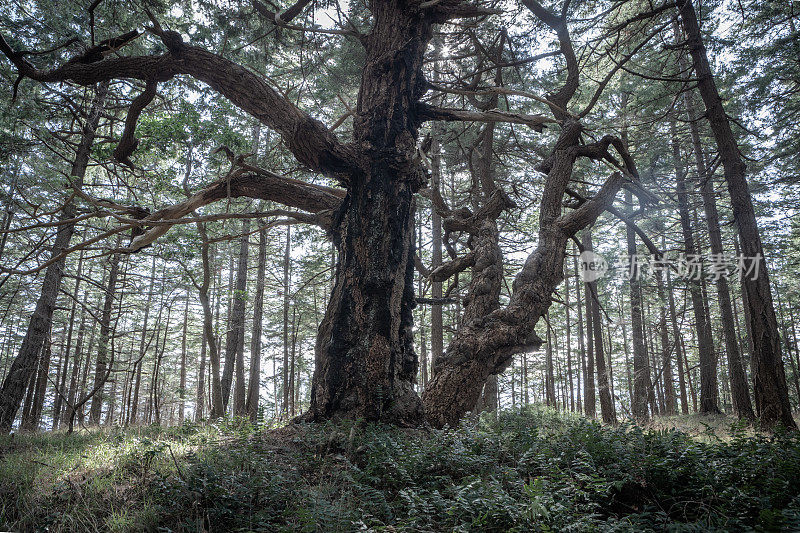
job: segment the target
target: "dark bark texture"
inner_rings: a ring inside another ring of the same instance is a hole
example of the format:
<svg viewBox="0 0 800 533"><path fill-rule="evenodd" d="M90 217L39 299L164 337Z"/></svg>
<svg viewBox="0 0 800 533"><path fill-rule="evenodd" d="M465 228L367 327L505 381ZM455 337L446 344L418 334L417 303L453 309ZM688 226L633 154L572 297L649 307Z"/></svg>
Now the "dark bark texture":
<svg viewBox="0 0 800 533"><path fill-rule="evenodd" d="M355 145L361 149L360 169L349 177L348 193L337 214L338 225L336 278L332 296L319 330L309 416L313 419L347 416L409 424L417 424L422 417L422 404L413 387L419 362L413 348L412 311L414 304L414 193L422 184L418 165L414 158L419 120L417 107L426 85L422 72L423 54L432 34L432 20L400 2L374 2L371 6L374 18L373 30L363 40L366 58L354 122Z"/></svg>

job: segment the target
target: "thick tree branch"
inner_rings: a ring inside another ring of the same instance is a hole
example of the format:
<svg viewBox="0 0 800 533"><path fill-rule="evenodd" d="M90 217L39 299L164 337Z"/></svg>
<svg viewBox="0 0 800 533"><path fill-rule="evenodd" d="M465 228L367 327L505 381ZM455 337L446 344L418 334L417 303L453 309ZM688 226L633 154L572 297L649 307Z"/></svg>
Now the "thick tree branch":
<svg viewBox="0 0 800 533"><path fill-rule="evenodd" d="M151 221L167 220L180 218L203 206L225 198L245 196L251 198L273 201L314 214L316 218L308 218L309 222L314 221L327 230L331 230L332 212L339 206L344 195L344 191L323 187L284 177L262 170L257 173L247 172L237 169L233 173L219 180L191 196L183 202L160 210L142 220L142 227ZM150 244L168 231L171 226L163 226L159 225L151 228L133 240L126 251L136 251Z"/></svg>
<svg viewBox="0 0 800 533"><path fill-rule="evenodd" d="M454 275L475 265L476 256L474 252L470 252L465 255L441 265L431 272L429 279L434 282L441 282L445 281Z"/></svg>
<svg viewBox="0 0 800 533"><path fill-rule="evenodd" d="M0 34L0 49L14 64L22 76L44 83L71 81L85 86L103 81L122 78L143 80L149 83L168 80L177 75L185 74L202 81L227 98L235 105L282 135L288 148L298 160L312 170L336 177L343 183L347 183L349 174L357 170L357 162L350 148L340 143L322 123L297 109L290 101L275 90L262 78L246 68L218 55L182 42L178 33L154 29L171 51L163 55L131 57L114 57L91 63L69 62L50 70L39 70L12 49Z"/></svg>
<svg viewBox="0 0 800 533"><path fill-rule="evenodd" d="M128 111L122 136L118 145L113 154L115 159L133 169L133 165L129 159L139 142L135 135L135 130L138 119L141 113L148 104L152 101L156 94L157 84L154 80L148 80L146 84L146 89L134 99Z"/></svg>
<svg viewBox="0 0 800 533"><path fill-rule="evenodd" d="M592 224L602 212L608 209L611 205L624 180L624 177L621 172L614 172L605 182L595 196L586 200L576 209L560 217L556 222L563 232L569 235L573 235L578 231Z"/></svg>

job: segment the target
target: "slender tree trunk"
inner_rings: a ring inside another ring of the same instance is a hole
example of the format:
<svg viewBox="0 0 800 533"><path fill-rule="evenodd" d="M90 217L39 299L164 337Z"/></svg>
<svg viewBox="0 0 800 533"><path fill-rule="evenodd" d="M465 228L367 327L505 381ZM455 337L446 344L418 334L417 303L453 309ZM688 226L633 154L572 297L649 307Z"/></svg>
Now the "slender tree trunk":
<svg viewBox="0 0 800 533"><path fill-rule="evenodd" d="M32 425L30 420L31 412L33 408L33 402L35 391L36 377L37 379L39 364L31 376L29 381L26 385L26 391L25 400L23 406L20 427L20 431L31 431L31 427Z"/></svg>
<svg viewBox="0 0 800 533"><path fill-rule="evenodd" d="M62 257L48 266L43 279L41 293L30 321L18 355L15 359L0 388L0 432L6 433L10 432L27 385L38 366L38 358L41 353L51 326L53 313L66 260ZM80 185L85 174L108 87L108 81L98 85L89 115L86 119L70 174ZM59 257L68 246L74 231L74 223L65 223L58 226L50 255L51 258ZM61 218L62 222L74 218L76 210L70 201L63 209Z"/></svg>
<svg viewBox="0 0 800 533"><path fill-rule="evenodd" d="M88 299L89 291L85 291L82 299L80 319L73 358L73 362L68 393L67 394L66 406L63 412L61 423L62 426L67 425L72 418L75 404L77 398L81 364L83 343L86 329L86 314L85 309L88 303ZM91 279L93 269L89 268L88 278Z"/></svg>
<svg viewBox="0 0 800 533"><path fill-rule="evenodd" d="M581 300L580 281L578 277L578 269L577 254L574 254L573 261L573 265L575 273L575 283L576 305L578 316L578 347L580 360L578 365L577 394L577 412L582 414L584 401L582 391L582 384L586 379L586 357L584 341L583 308L582 310L583 305ZM576 252L577 248L573 246Z"/></svg>
<svg viewBox="0 0 800 533"><path fill-rule="evenodd" d="M569 411L575 412L575 402L573 376L572 363L571 325L570 316L570 294L569 275L567 271L564 277L565 318L566 322L566 355L567 375L569 395Z"/></svg>
<svg viewBox="0 0 800 533"><path fill-rule="evenodd" d="M143 319L139 348L139 355L135 365L135 384L132 403L130 411L129 420L131 423L136 424L137 420L142 368L148 345L147 340L148 322L153 296L153 287L155 279L156 267L156 257L153 255L151 266L148 287L147 301Z"/></svg>
<svg viewBox="0 0 800 533"><path fill-rule="evenodd" d="M616 413L616 404L615 402L618 397L615 390L614 371L614 367L613 356L614 352L611 333L611 328L610 326L606 328L606 334L608 342L608 347L606 351L607 355L607 370L611 399L614 404L614 409Z"/></svg>
<svg viewBox="0 0 800 533"><path fill-rule="evenodd" d="M195 414L194 418L195 422L200 422L203 418L205 414L206 393L205 392L206 383L205 379L207 370L207 344L204 336L201 336L201 344L200 361L197 376L197 386L195 396Z"/></svg>
<svg viewBox="0 0 800 533"><path fill-rule="evenodd" d="M633 404L633 380L631 372L632 368L632 364L630 354L630 350L628 343L627 327L624 321L621 325L622 326L623 342L625 357L626 382L628 395L631 407ZM620 316L624 316L624 302L621 301L620 306Z"/></svg>
<svg viewBox="0 0 800 533"><path fill-rule="evenodd" d="M695 381L692 376L692 369L689 363L688 356L688 351L686 348L685 340L681 339L683 356L684 358L684 364L686 368L686 375L694 412L698 412L698 407L696 387L694 385ZM694 341L694 330L691 337Z"/></svg>
<svg viewBox="0 0 800 533"><path fill-rule="evenodd" d="M496 415L499 407L498 402L499 402L498 385L498 375L490 375L486 383L484 390L484 410L488 411Z"/></svg>
<svg viewBox="0 0 800 533"><path fill-rule="evenodd" d="M677 407L672 366L672 355L677 352L677 339L670 345L667 318L667 303L665 295L665 289L663 273L660 269L657 274L657 285L660 307L659 328L662 346L663 384L665 399L665 415L675 415L677 412Z"/></svg>
<svg viewBox="0 0 800 533"><path fill-rule="evenodd" d="M419 356L421 365L420 380L418 384L418 389L423 389L427 383L429 378L428 373L428 337L426 324L428 324L427 307L421 308L421 320L418 328L419 334L420 353ZM417 283L417 289L420 295L424 294L425 290L425 280L424 276L419 276ZM421 247L422 239L422 224L418 224L417 233L417 248Z"/></svg>
<svg viewBox="0 0 800 533"><path fill-rule="evenodd" d="M110 339L112 314L120 263L120 254L112 254L110 261L110 269L101 319L94 379L94 387L96 391L92 398L89 421L93 425L99 425L105 396L103 390L104 381L108 376L107 372L109 343ZM122 243L118 240L117 247Z"/></svg>
<svg viewBox="0 0 800 533"><path fill-rule="evenodd" d="M586 320L586 366L584 370L585 396L585 400L584 405L586 416L590 418L596 418L596 403L595 372L595 356L594 339L592 295L589 283L584 283L585 316ZM583 242L584 250L591 237L590 230L586 229L583 235Z"/></svg>
<svg viewBox="0 0 800 533"><path fill-rule="evenodd" d="M727 275L718 275L716 282L716 286L726 350L733 408L738 417L751 420L755 418L750 399L748 386L742 363L735 330L735 324ZM708 174L700 137L697 114L692 92L686 91L683 96L683 104L687 114L698 176L701 186L701 191L712 256L724 264L723 247L712 175ZM680 37L679 29L675 23L676 38ZM681 67L685 71L685 62L681 60Z"/></svg>
<svg viewBox="0 0 800 533"><path fill-rule="evenodd" d="M110 334L111 338L110 341L112 354L117 353L122 354L124 347L124 340L120 341L120 345L117 350L115 340L119 338L118 334L121 319L123 332L128 329L124 304L126 294L125 290L130 262L125 261L121 274L119 283L120 287L119 293L116 298L117 302L116 316L113 327ZM115 419L117 392L119 378L117 377L122 369L113 369L114 356L112 358L109 375L114 374L114 379L112 379L112 390L110 396L110 402L105 421L105 425L111 425ZM127 361L130 361L132 356L134 340L131 338ZM130 326L132 329L132 319ZM122 391L124 395L124 386Z"/></svg>
<svg viewBox="0 0 800 533"><path fill-rule="evenodd" d="M185 402L186 394L186 382L187 372L186 368L187 350L188 310L189 312L189 299L187 293L183 319L183 327L181 343L181 354L179 374L179 389L178 422L181 426L184 421Z"/></svg>
<svg viewBox="0 0 800 533"><path fill-rule="evenodd" d="M298 332L297 306L293 307L292 320L292 335L289 366L289 410L291 417L294 417L296 413L296 391L295 387L296 361L297 340Z"/></svg>
<svg viewBox="0 0 800 533"><path fill-rule="evenodd" d="M777 324L763 248L745 174L746 168L730 125L730 121L725 111L711 70L695 10L690 0L678 0L678 5L698 81L698 88L706 108L705 115L708 119L717 144L732 204L735 220L740 234L743 255L759 263L759 274L742 276L743 290L747 295L753 337L752 372L757 411L763 426L770 427L779 423L789 428L797 427L792 415L789 401Z"/></svg>
<svg viewBox="0 0 800 533"><path fill-rule="evenodd" d="M263 312L263 304L265 289L266 256L267 248L267 232L264 228L259 233L259 244L257 264L256 287L254 306L253 326L250 351L251 352L248 393L246 409L251 422L255 423L257 419L261 377L261 343ZM259 220L258 222L263 228L263 221Z"/></svg>
<svg viewBox="0 0 800 533"><path fill-rule="evenodd" d="M709 321L703 301L699 278L704 274L700 269L700 264L698 250L695 243L690 217L688 194L686 182L686 172L682 159L674 119L670 123L671 130L673 157L676 172L677 194L682 231L685 245L687 261L696 265L696 271L689 271L687 280L689 288L695 320L698 343L698 349L700 365L700 412L704 414L719 413L716 357L713 350L714 344Z"/></svg>
<svg viewBox="0 0 800 533"><path fill-rule="evenodd" d="M553 338L551 330L551 326L548 315L545 316L546 326L546 372L545 381L546 405L553 407L557 406L554 383L553 344ZM526 398L527 396L527 387L526 389Z"/></svg>
<svg viewBox="0 0 800 533"><path fill-rule="evenodd" d="M57 426L59 420L59 416L56 412L56 402L61 400L62 396L65 392L62 383L62 376L65 375L68 362L65 360L68 344L65 337L62 340L58 362L56 366L56 374L55 379L53 382L53 406L51 412L51 426ZM73 321L72 317L70 315L70 325L72 325ZM65 327L68 331L69 326ZM65 335L69 332L67 331Z"/></svg>
<svg viewBox="0 0 800 533"><path fill-rule="evenodd" d="M656 346L656 337L655 326L652 320L651 306L647 304L646 309L645 318L648 342L648 351L649 367L652 368L651 381L652 384L649 392L651 411L654 415L660 415L665 413L665 402L660 377Z"/></svg>
<svg viewBox="0 0 800 533"><path fill-rule="evenodd" d="M148 423L152 423L155 410L156 399L155 394L157 383L157 371L159 352L159 346L161 342L162 322L162 317L165 307L165 302L166 294L162 294L159 302L157 315L155 332L151 339L154 345L153 352L153 368L150 374L150 381L147 389L148 395L144 421ZM166 270L166 264L161 273L163 274Z"/></svg>
<svg viewBox="0 0 800 533"><path fill-rule="evenodd" d="M287 418L289 414L290 401L289 396L290 389L289 376L289 366L290 362L289 351L290 336L289 321L290 296L291 282L291 226L286 226L286 237L283 262L283 360L282 371L283 383L282 418Z"/></svg>
<svg viewBox="0 0 800 533"><path fill-rule="evenodd" d="M88 380L97 333L97 329L95 321L92 321L91 331L86 353L87 353L81 375L81 381L78 390L82 392L87 390L87 386ZM80 407L79 408L76 402L75 406L79 423L83 425L85 418L85 401L80 403ZM103 279L103 284L104 286L107 278L104 272ZM67 421L71 428L73 418ZM99 301L97 303L99 306Z"/></svg>
<svg viewBox="0 0 800 533"><path fill-rule="evenodd" d="M598 391L600 400L602 418L604 423L616 424L616 415L613 400L611 396L609 376L606 363L602 330L602 322L596 282L587 283L586 299L588 303L587 316L591 315L592 332L594 339L593 344L597 374ZM585 251L592 251L593 249L590 231L585 231L583 244Z"/></svg>
<svg viewBox="0 0 800 533"><path fill-rule="evenodd" d="M674 351L677 363L678 378L680 395L681 412L688 415L689 411L686 383L684 371L684 357L682 354L682 335L678 323L675 303L674 298L674 289L672 284L670 271L666 268L666 287L668 299L668 305L675 346ZM662 248L664 243L662 238Z"/></svg>
<svg viewBox="0 0 800 533"><path fill-rule="evenodd" d="M212 309L208 293L210 285L212 268L209 250L209 241L204 224L198 222L197 226L202 242L201 253L203 272L203 278L198 290L203 312L203 337L208 349L211 375L210 379L211 393L210 418L214 419L224 416L224 410L223 395L220 374L220 356L216 336L214 330Z"/></svg>
<svg viewBox="0 0 800 533"><path fill-rule="evenodd" d="M593 311L592 323L594 335L594 346L595 350L599 394L601 407L601 411L603 422L611 424L616 424L616 415L610 387L610 377L606 362L605 353L603 346L603 338L602 334L600 306L595 297L591 295L590 300L592 305Z"/></svg>
<svg viewBox="0 0 800 533"><path fill-rule="evenodd" d="M236 353L236 336L232 329L232 320L236 300L235 283L235 266L233 248L233 243L231 240L225 250L228 260L228 267L227 300L225 326L225 357L223 365L222 379L223 404L224 408L223 413L229 413L229 401L234 377ZM220 335L219 345L222 347L222 335ZM222 296L218 297L221 301Z"/></svg>
<svg viewBox="0 0 800 533"><path fill-rule="evenodd" d="M742 365L741 356L735 330L735 325L728 282L726 275L719 275L715 282L728 363L732 403L734 411L739 417L751 420L755 418L750 399L746 377ZM691 93L685 93L685 99L690 121L690 127L698 172L701 183L701 190L711 249L714 258L725 264L724 254L712 176L707 175L704 157L697 128L696 117L691 104Z"/></svg>
<svg viewBox="0 0 800 533"><path fill-rule="evenodd" d="M31 384L31 390L33 394L30 405L31 407L27 417L24 418L20 427L20 431L37 432L41 421L41 416L52 354L52 337L48 335L43 348L43 352L40 358L38 370L35 378Z"/></svg>
<svg viewBox="0 0 800 533"><path fill-rule="evenodd" d="M244 365L245 319L245 305L247 298L246 289L248 264L250 219L244 219L242 226L243 235L241 239L238 259L234 307L229 332L228 345L231 346L231 336L235 338L233 345L235 352L235 371L236 379L234 389L233 411L236 416L246 416L246 391Z"/></svg>
<svg viewBox="0 0 800 533"><path fill-rule="evenodd" d="M71 353L73 332L75 324L78 320L76 316L79 299L79 295L80 279L83 273L83 267L84 249L79 254L76 272L77 274L72 295L72 301L69 319L69 323L65 346L64 358L61 364L62 369L59 380L57 382L57 388L54 401L52 428L54 430L58 429L61 419L63 401L65 397L69 398L66 386L66 379L68 366ZM77 350L73 357L78 357Z"/></svg>
<svg viewBox="0 0 800 533"><path fill-rule="evenodd" d="M633 347L633 362L634 374L632 410L633 417L641 422L649 419L648 406L648 397L653 386L650 377L650 366L648 362L648 355L644 340L644 333L639 265L637 261L637 251L635 233L632 227L626 225L627 252L631 263L628 274L629 278L631 317L631 332ZM632 196L630 191L625 190L625 200L628 205L632 205ZM631 210L627 216L633 215Z"/></svg>
<svg viewBox="0 0 800 533"><path fill-rule="evenodd" d="M105 420L103 425L109 426L113 424L115 411L116 407L116 402L117 380L113 379L111 383L111 390L108 396L109 400L108 407Z"/></svg>
<svg viewBox="0 0 800 533"><path fill-rule="evenodd" d="M163 390L163 383L159 379L162 363L166 349L166 344L170 329L172 305L168 305L167 315L160 348L156 342L156 355L153 373L152 384L152 389L153 399L152 403L153 409L153 421L158 425L162 423L161 401L164 397ZM162 390L158 390L160 386Z"/></svg>
<svg viewBox="0 0 800 533"><path fill-rule="evenodd" d="M431 307L431 324L430 331L431 353L431 361L440 360L444 352L443 335L443 308L441 304L434 303ZM441 214L433 207L431 211L432 255L431 271L435 270L443 264L442 226ZM441 128L435 125L433 129L431 152L431 171L432 187L438 191L441 186L441 152L439 137ZM431 285L432 296L435 300L443 297L443 282L434 280ZM438 76L438 70L434 71Z"/></svg>

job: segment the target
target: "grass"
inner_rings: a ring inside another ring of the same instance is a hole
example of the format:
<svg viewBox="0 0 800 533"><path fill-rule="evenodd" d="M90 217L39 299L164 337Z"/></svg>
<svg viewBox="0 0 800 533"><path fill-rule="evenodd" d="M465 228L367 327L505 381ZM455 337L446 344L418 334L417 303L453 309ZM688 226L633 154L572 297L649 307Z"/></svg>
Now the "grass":
<svg viewBox="0 0 800 533"><path fill-rule="evenodd" d="M537 408L469 422L457 429L441 431L406 430L357 422L263 429L241 421L223 421L218 424L100 430L73 434L41 434L0 438L0 529L18 531L327 531L701 531L767 531L800 529L800 437L797 433L758 434L723 419L675 418L682 431L661 426L644 429L628 425L611 428L573 416Z"/></svg>

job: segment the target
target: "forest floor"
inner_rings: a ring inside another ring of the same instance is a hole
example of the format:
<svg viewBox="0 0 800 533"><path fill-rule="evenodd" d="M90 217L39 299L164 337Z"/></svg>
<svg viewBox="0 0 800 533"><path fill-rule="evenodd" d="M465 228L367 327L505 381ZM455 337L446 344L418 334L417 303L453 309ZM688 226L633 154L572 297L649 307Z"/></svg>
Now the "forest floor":
<svg viewBox="0 0 800 533"><path fill-rule="evenodd" d="M678 417L659 421L647 430L630 425L606 427L579 417L538 408L465 422L459 429L440 431L408 430L363 423L296 425L273 429L255 427L243 421L225 421L212 425L188 424L171 428L147 427L14 436L0 438L0 529L19 531L199 531L242 530L289 531L585 531L712 530L748 531L800 530L800 436L796 433L760 434L723 418Z"/></svg>

